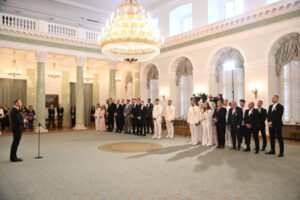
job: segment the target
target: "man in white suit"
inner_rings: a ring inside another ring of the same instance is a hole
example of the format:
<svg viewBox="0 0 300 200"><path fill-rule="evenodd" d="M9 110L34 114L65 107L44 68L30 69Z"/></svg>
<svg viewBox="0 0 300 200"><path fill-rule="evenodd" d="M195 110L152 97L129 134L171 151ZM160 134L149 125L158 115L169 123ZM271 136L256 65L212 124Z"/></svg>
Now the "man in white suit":
<svg viewBox="0 0 300 200"><path fill-rule="evenodd" d="M200 120L200 112L199 114L200 110L199 107L196 106L195 101L194 99L191 99L191 106L189 108L187 122L190 128L191 136L191 140L190 144L195 145L197 145L200 140L198 139L200 139L198 135L199 129L198 131L199 125L198 127Z"/></svg>
<svg viewBox="0 0 300 200"><path fill-rule="evenodd" d="M165 118L166 122L168 135L165 137L172 139L174 136L174 126L173 122L174 124L175 111L175 107L176 106L172 105L172 100L168 100L168 106L166 108Z"/></svg>
<svg viewBox="0 0 300 200"><path fill-rule="evenodd" d="M159 100L160 99L156 99L155 101L155 105L153 109L153 115L154 127L155 133L153 137L151 138L155 138L160 139L161 137L161 133L162 129L161 127L162 115L161 117L162 113L162 105L160 105Z"/></svg>

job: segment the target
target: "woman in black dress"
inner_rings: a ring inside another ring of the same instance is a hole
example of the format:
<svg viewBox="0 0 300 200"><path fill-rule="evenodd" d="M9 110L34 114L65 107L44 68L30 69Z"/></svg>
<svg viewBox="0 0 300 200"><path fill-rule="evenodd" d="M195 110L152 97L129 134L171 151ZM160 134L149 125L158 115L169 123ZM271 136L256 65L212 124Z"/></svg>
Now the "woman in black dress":
<svg viewBox="0 0 300 200"><path fill-rule="evenodd" d="M4 118L2 120L3 128L2 126L3 131L7 131L10 126L9 113L9 109L7 105L8 104L4 104L3 108L4 114Z"/></svg>
<svg viewBox="0 0 300 200"><path fill-rule="evenodd" d="M91 114L90 119L92 126L96 125L95 124L95 116L94 118L95 112L95 107L93 104L90 111Z"/></svg>

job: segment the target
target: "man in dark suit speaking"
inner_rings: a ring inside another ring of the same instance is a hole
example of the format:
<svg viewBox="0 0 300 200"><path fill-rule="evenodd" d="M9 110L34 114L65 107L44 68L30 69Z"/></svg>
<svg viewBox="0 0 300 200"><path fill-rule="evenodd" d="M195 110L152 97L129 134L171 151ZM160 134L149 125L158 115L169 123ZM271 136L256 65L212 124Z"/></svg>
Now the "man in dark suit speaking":
<svg viewBox="0 0 300 200"><path fill-rule="evenodd" d="M20 112L20 108L22 105L22 101L19 99L18 99L13 102L14 104L10 114L11 118L12 126L13 137L13 141L11 146L10 159L11 162L18 162L23 161L22 159L17 157L17 150L22 136L22 132L24 127L24 121L22 116Z"/></svg>

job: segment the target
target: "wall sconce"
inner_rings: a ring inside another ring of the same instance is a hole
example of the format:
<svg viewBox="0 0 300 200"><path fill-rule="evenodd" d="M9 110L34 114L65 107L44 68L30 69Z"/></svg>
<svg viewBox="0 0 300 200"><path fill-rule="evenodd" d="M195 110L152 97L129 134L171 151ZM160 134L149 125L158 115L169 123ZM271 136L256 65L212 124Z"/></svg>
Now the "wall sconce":
<svg viewBox="0 0 300 200"><path fill-rule="evenodd" d="M165 102L165 99L168 94L168 90L166 89L162 89L160 93L160 95Z"/></svg>
<svg viewBox="0 0 300 200"><path fill-rule="evenodd" d="M120 77L116 77L115 79L118 83L118 81L122 81L122 78Z"/></svg>
<svg viewBox="0 0 300 200"><path fill-rule="evenodd" d="M262 84L260 83L254 83L253 85L252 83L251 89L251 93L255 95L255 99L257 99L258 91L259 93L262 89Z"/></svg>

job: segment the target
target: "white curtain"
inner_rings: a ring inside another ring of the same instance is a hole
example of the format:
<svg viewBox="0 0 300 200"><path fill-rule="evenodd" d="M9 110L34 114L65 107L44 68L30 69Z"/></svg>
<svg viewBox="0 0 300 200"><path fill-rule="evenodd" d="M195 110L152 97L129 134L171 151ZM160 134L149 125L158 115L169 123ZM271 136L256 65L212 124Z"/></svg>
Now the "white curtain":
<svg viewBox="0 0 300 200"><path fill-rule="evenodd" d="M179 86L178 84L179 90L179 107L180 113L179 117L185 119L187 118L188 110L190 103L190 98L192 97L193 93L193 75L182 75L179 80Z"/></svg>
<svg viewBox="0 0 300 200"><path fill-rule="evenodd" d="M153 78L151 81L150 79L149 86L150 84L149 91L149 96L153 101L157 98L159 98L159 80L157 79L154 80Z"/></svg>
<svg viewBox="0 0 300 200"><path fill-rule="evenodd" d="M284 115L284 121L287 123L291 123L300 122L300 61L296 61L292 60L289 64L284 65L281 69L280 75L281 89L281 95L283 98L283 104L285 108Z"/></svg>

